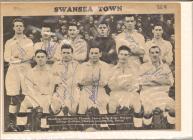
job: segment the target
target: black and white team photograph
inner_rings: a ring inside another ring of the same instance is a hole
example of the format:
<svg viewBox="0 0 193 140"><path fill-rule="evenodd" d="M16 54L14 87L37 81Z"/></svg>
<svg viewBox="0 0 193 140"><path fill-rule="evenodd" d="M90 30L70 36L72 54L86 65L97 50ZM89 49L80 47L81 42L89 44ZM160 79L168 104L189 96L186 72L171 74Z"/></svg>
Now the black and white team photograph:
<svg viewBox="0 0 193 140"><path fill-rule="evenodd" d="M4 132L18 132L65 131L100 131L123 130L175 130L176 126L175 67L175 14L137 14L79 15L33 16L3 16L3 32L4 84Z"/></svg>

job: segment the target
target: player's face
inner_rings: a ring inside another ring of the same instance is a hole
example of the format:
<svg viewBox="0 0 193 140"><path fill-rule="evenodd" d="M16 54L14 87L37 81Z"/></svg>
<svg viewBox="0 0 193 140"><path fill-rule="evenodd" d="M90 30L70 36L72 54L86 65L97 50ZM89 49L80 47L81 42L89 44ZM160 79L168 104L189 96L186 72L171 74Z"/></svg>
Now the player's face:
<svg viewBox="0 0 193 140"><path fill-rule="evenodd" d="M94 62L98 62L101 56L101 53L98 48L91 48L89 54L90 61L96 63Z"/></svg>
<svg viewBox="0 0 193 140"><path fill-rule="evenodd" d="M42 66L44 66L45 65L47 61L47 57L45 53L37 53L35 57L35 59L37 63L37 65Z"/></svg>
<svg viewBox="0 0 193 140"><path fill-rule="evenodd" d="M72 61L72 53L71 49L62 49L61 53L62 57L62 60L66 62L70 61L71 59Z"/></svg>
<svg viewBox="0 0 193 140"><path fill-rule="evenodd" d="M100 24L97 29L98 29L99 35L103 37L106 37L108 34L109 29L108 28L106 24Z"/></svg>
<svg viewBox="0 0 193 140"><path fill-rule="evenodd" d="M24 26L22 22L15 22L14 25L13 30L14 30L16 34L23 34L24 28Z"/></svg>
<svg viewBox="0 0 193 140"><path fill-rule="evenodd" d="M155 38L161 38L163 33L163 29L162 26L155 26L152 32L153 32Z"/></svg>
<svg viewBox="0 0 193 140"><path fill-rule="evenodd" d="M160 61L160 55L161 53L159 48L151 48L149 54L152 62L156 62Z"/></svg>
<svg viewBox="0 0 193 140"><path fill-rule="evenodd" d="M69 26L68 32L68 36L69 34L70 38L74 38L78 35L79 31L77 27L78 26Z"/></svg>
<svg viewBox="0 0 193 140"><path fill-rule="evenodd" d="M130 55L128 51L124 50L121 50L118 55L119 61L119 63L124 63L124 64L128 62L129 55Z"/></svg>
<svg viewBox="0 0 193 140"><path fill-rule="evenodd" d="M68 26L65 25L61 26L61 30L63 34L66 34L67 32L67 27Z"/></svg>
<svg viewBox="0 0 193 140"><path fill-rule="evenodd" d="M125 17L124 24L127 30L128 29L130 30L135 29L135 25L136 23L134 17L133 16L131 17Z"/></svg>
<svg viewBox="0 0 193 140"><path fill-rule="evenodd" d="M43 39L49 39L51 36L51 29L48 27L43 27L41 33Z"/></svg>

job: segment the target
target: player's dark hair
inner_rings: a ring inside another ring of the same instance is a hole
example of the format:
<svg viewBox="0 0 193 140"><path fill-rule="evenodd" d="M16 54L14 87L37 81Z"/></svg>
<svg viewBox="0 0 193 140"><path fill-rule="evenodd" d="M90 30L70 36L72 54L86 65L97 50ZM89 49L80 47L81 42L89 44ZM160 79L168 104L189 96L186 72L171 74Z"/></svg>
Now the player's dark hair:
<svg viewBox="0 0 193 140"><path fill-rule="evenodd" d="M73 49L71 45L69 44L63 44L61 48L61 52L63 49L71 49L72 54L73 53Z"/></svg>
<svg viewBox="0 0 193 140"><path fill-rule="evenodd" d="M99 49L99 52L103 52L102 51L99 47L95 46L91 46L89 49L89 53L90 51L90 50L95 48Z"/></svg>
<svg viewBox="0 0 193 140"><path fill-rule="evenodd" d="M70 26L76 26L77 28L78 29L79 29L78 25L74 23L68 23L68 30Z"/></svg>
<svg viewBox="0 0 193 140"><path fill-rule="evenodd" d="M109 27L109 25L106 21L102 21L97 23L97 27L99 27L99 25L104 24L108 27Z"/></svg>
<svg viewBox="0 0 193 140"><path fill-rule="evenodd" d="M12 22L13 27L15 22L19 22L23 23L23 27L24 25L24 20L20 18L15 18Z"/></svg>
<svg viewBox="0 0 193 140"><path fill-rule="evenodd" d="M42 28L50 28L51 30L51 26L50 25L42 24Z"/></svg>
<svg viewBox="0 0 193 140"><path fill-rule="evenodd" d="M42 23L41 26L41 28L50 28L50 30L52 30L52 26L48 23Z"/></svg>
<svg viewBox="0 0 193 140"><path fill-rule="evenodd" d="M153 24L153 29L157 26L161 26L163 29L163 23L159 22L157 22Z"/></svg>
<svg viewBox="0 0 193 140"><path fill-rule="evenodd" d="M43 53L47 56L48 55L46 51L41 49L39 49L35 51L35 56L39 53Z"/></svg>
<svg viewBox="0 0 193 140"><path fill-rule="evenodd" d="M161 53L161 50L159 46L152 46L151 48L150 46L149 53L151 49L158 48Z"/></svg>
<svg viewBox="0 0 193 140"><path fill-rule="evenodd" d="M127 17L134 17L135 22L137 20L135 15L131 14L133 15L128 15L124 16L124 22L126 18Z"/></svg>
<svg viewBox="0 0 193 140"><path fill-rule="evenodd" d="M127 53L131 53L131 49L127 46L125 45L123 45L119 47L118 52L118 54L121 50L125 50L129 52Z"/></svg>

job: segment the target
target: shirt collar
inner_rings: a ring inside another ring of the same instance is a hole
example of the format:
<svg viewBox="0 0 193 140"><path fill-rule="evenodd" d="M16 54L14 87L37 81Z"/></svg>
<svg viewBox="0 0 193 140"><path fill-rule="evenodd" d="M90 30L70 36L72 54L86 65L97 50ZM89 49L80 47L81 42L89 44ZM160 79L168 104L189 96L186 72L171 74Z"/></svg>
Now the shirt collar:
<svg viewBox="0 0 193 140"><path fill-rule="evenodd" d="M15 36L14 34L13 40L17 40L16 34ZM23 35L22 39L26 39L27 38L26 35Z"/></svg>
<svg viewBox="0 0 193 140"><path fill-rule="evenodd" d="M164 63L161 61L160 60L160 64L157 69L161 68L162 66L163 68ZM156 69L156 68L151 62L152 67Z"/></svg>
<svg viewBox="0 0 193 140"><path fill-rule="evenodd" d="M69 64L76 64L79 63L74 60L72 60L68 62L64 62L61 60L56 63L60 65Z"/></svg>
<svg viewBox="0 0 193 140"><path fill-rule="evenodd" d="M156 43L157 41L154 37L152 40L153 43ZM163 42L163 38L162 38L157 42Z"/></svg>
<svg viewBox="0 0 193 140"><path fill-rule="evenodd" d="M89 61L85 64L88 66L92 66L93 64ZM99 60L99 62L95 65L101 65L102 62Z"/></svg>
<svg viewBox="0 0 193 140"><path fill-rule="evenodd" d="M119 69L123 68L120 64L119 62L116 66L117 69ZM132 67L128 64L123 67L125 68L130 68Z"/></svg>
<svg viewBox="0 0 193 140"><path fill-rule="evenodd" d="M70 43L75 42L80 39L81 39L81 37L79 33L75 38L73 41L68 35L67 41L68 40L72 42Z"/></svg>
<svg viewBox="0 0 193 140"><path fill-rule="evenodd" d="M43 42L44 42L42 37L41 39L40 37L40 41ZM46 42L51 42L51 37L50 39Z"/></svg>
<svg viewBox="0 0 193 140"><path fill-rule="evenodd" d="M46 67L45 65L44 69L41 70L46 71L50 70L50 68L46 63ZM39 71L38 67L36 66L35 65L34 70Z"/></svg>

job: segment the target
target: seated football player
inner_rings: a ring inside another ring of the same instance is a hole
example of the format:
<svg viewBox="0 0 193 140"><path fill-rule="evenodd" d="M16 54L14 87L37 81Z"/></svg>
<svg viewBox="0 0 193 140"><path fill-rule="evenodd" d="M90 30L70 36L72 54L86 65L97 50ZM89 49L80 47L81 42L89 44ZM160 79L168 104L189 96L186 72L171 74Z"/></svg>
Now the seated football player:
<svg viewBox="0 0 193 140"><path fill-rule="evenodd" d="M52 72L55 80L55 84L57 84L57 86L52 98L51 105L50 105L52 113L54 114L61 113L59 114L62 115L73 115L77 113L77 109L79 97L79 90L76 83L77 83L76 77L79 64L77 61L73 60L73 49L71 45L69 44L63 44L61 48L61 52L62 60L57 63L54 64L52 68ZM60 113L60 108L63 111Z"/></svg>
<svg viewBox="0 0 193 140"><path fill-rule="evenodd" d="M129 60L131 55L131 51L129 47L123 45L119 47L118 54L118 63L115 67L114 65L112 72L113 71L109 80L108 85L111 89L109 103L109 113L122 113L127 114L131 111L128 109L132 107L134 110L134 116L133 120L134 124L134 127L138 129L142 127L142 116L143 116L141 104L140 100L140 96L138 92L139 88L139 83L138 85L137 78L138 74L137 71L134 66L130 64L128 60Z"/></svg>
<svg viewBox="0 0 193 140"><path fill-rule="evenodd" d="M141 84L142 88L140 94L141 100L144 107L144 117L143 119L144 127L148 128L152 128L152 123L155 128L160 128L159 126L163 125L164 121L159 120L160 123L161 121L161 124L158 123L158 120L153 122L152 121L152 115L163 114L163 116L167 121L167 127L169 128L173 128L175 124L175 103L174 99L170 98L168 94L169 94L169 90L173 83L174 82L172 73L169 67L166 63L162 63L161 56L161 49L157 46L152 46L149 50L149 55L151 59L151 63L147 63L142 66L142 71L140 75L141 77Z"/></svg>
<svg viewBox="0 0 193 140"><path fill-rule="evenodd" d="M78 73L78 85L80 89L80 96L79 105L78 114L82 114L89 113L90 110L91 112L91 114L107 114L107 110L106 108L108 103L109 97L109 96L106 92L105 87L107 83L107 80L109 76L109 65L106 63L102 61L100 61L100 58L102 54L101 50L97 47L91 47L89 53L89 58L88 62L81 64L80 69Z"/></svg>
<svg viewBox="0 0 193 140"><path fill-rule="evenodd" d="M37 65L29 71L25 77L24 81L26 85L27 89L24 100L21 104L20 110L18 114L17 119L18 124L23 127L27 124L27 121L30 121L27 116L27 112L29 111L29 108L33 108L38 114L38 116L34 117L34 119L36 118L36 122L39 121L40 126L33 126L31 127L36 127L36 129L46 129L50 126L47 125L46 118L49 114L49 107L51 99L51 96L53 92L54 86L53 82L53 78L51 74L51 68L46 63L48 58L47 54L45 50L37 50L35 53L35 60L37 63ZM39 125L39 124L31 124L34 125ZM39 117L39 120L38 119L37 117Z"/></svg>

